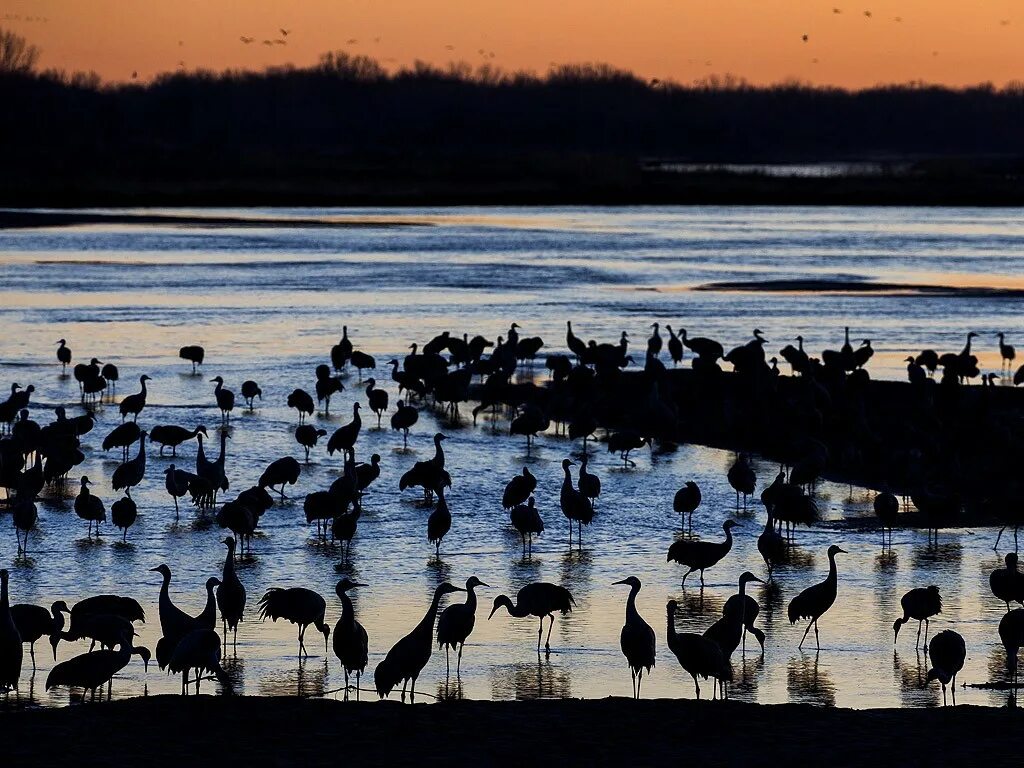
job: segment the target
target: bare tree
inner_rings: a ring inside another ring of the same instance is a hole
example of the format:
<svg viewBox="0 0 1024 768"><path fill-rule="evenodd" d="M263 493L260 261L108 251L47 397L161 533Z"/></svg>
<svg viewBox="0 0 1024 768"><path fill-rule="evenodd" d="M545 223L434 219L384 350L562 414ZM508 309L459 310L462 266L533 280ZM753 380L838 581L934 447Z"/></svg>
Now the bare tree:
<svg viewBox="0 0 1024 768"><path fill-rule="evenodd" d="M27 74L33 70L40 54L38 47L29 43L25 38L9 30L0 28L0 75L9 74Z"/></svg>

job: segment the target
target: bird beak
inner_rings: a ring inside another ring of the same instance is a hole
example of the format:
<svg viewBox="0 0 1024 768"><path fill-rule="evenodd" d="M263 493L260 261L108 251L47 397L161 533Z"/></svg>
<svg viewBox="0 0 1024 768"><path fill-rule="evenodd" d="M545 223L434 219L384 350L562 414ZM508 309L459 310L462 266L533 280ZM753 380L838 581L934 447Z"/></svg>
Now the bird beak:
<svg viewBox="0 0 1024 768"><path fill-rule="evenodd" d="M360 583L353 583L352 586L355 587L366 587L370 586L368 584Z"/></svg>
<svg viewBox="0 0 1024 768"><path fill-rule="evenodd" d="M848 553L847 551L839 547L838 552L843 553Z"/></svg>
<svg viewBox="0 0 1024 768"><path fill-rule="evenodd" d="M494 606L488 617L488 620L490 620L496 612L497 611L499 606Z"/></svg>
<svg viewBox="0 0 1024 768"><path fill-rule="evenodd" d="M612 585L625 585L627 584L626 580L622 580L614 582L613 581Z"/></svg>
<svg viewBox="0 0 1024 768"><path fill-rule="evenodd" d="M479 586L486 587L490 588L490 585L481 581L480 581L478 585Z"/></svg>

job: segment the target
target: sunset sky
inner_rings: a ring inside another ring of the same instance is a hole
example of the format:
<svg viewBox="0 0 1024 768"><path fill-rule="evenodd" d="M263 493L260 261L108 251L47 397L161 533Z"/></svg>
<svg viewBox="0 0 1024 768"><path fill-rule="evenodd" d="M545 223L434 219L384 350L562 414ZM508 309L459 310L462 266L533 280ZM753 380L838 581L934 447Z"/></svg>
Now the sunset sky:
<svg viewBox="0 0 1024 768"><path fill-rule="evenodd" d="M989 81L999 85L1024 78L1024 4L1019 0L977 0L969 4L947 0L860 0L856 6L840 0L436 0L33 0L0 0L0 25L22 34L42 49L41 67L95 71L108 80L126 80L135 70L142 79L177 68L262 68L269 65L314 63L323 51L339 50L372 56L391 69L419 59L437 64L456 61L543 72L552 64L601 60L648 76L687 82L713 74L733 74L761 84L790 78L852 87L916 80L958 85Z"/></svg>

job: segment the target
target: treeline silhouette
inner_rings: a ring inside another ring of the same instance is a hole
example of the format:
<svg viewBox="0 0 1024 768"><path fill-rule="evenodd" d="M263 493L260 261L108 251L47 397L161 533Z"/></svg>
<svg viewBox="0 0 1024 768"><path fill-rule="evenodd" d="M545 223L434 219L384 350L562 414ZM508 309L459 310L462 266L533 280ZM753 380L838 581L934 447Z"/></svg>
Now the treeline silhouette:
<svg viewBox="0 0 1024 768"><path fill-rule="evenodd" d="M899 187L938 195L934 180L947 179L949 191L971 195L971 179L986 202L1011 201L1024 165L1024 84L956 89L922 85L887 86L855 91L788 83L759 88L733 78L712 78L690 85L645 80L629 72L598 64L558 66L543 76L458 65L441 68L421 63L391 74L370 58L337 52L309 68L275 68L260 72L181 72L160 76L150 83L104 84L96 76L22 72L0 76L6 119L0 123L4 144L10 149L0 195L7 202L115 201L143 196L157 200L233 201L318 200L395 202L450 201L610 201L681 200L738 184L755 196L798 188L813 201L837 180L708 179L645 171L653 158L705 163L813 162L856 159L907 160L917 163ZM843 190L880 189L895 179L846 180Z"/></svg>

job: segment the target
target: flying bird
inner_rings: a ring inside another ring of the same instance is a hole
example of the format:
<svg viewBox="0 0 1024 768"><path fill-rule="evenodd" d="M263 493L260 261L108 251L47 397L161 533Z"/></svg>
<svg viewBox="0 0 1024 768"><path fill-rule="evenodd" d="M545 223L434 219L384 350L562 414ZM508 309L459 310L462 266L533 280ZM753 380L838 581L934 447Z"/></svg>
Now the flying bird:
<svg viewBox="0 0 1024 768"><path fill-rule="evenodd" d="M291 33L290 29L279 28L279 30L282 35L282 36L286 37Z"/></svg>
<svg viewBox="0 0 1024 768"><path fill-rule="evenodd" d="M240 36L239 40L244 44L248 45L254 42L254 38L246 36Z"/></svg>

